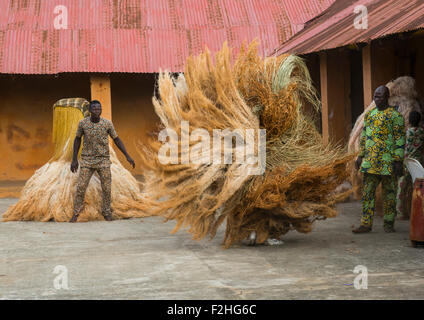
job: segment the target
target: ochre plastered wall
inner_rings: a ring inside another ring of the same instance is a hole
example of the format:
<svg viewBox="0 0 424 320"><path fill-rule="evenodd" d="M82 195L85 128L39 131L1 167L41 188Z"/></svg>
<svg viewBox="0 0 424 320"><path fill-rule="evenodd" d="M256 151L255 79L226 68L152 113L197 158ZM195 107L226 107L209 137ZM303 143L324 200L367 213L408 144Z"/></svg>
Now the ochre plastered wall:
<svg viewBox="0 0 424 320"><path fill-rule="evenodd" d="M0 77L0 181L9 181L26 180L52 156L53 146L51 141L52 121L52 106L59 99L69 97L82 97L90 100L90 79L88 74L72 74L68 75L48 76L20 76L4 75ZM131 168L118 149L114 147L122 164L135 175L141 175L143 172L140 166L140 158L136 150L136 142L144 143L150 132L157 128L159 120L155 114L152 103L155 81L155 74L116 74L110 76L111 82L112 108L112 120L119 135L124 142L130 155L134 158L136 165L135 171Z"/></svg>
<svg viewBox="0 0 424 320"><path fill-rule="evenodd" d="M52 106L58 99L69 97L90 97L90 89L88 76L84 74L75 74L71 75L46 76L0 75L0 181L8 180L12 181L28 179L34 172L48 161L52 154L53 146L51 141L52 121Z"/></svg>
<svg viewBox="0 0 424 320"><path fill-rule="evenodd" d="M159 119L154 112L154 108L152 102L152 97L154 93L155 83L155 74L115 74L110 76L111 82L112 110L112 120L119 136L124 143L130 156L136 161L136 168L132 169L122 154L115 146L115 150L121 163L134 175L142 175L143 171L140 166L140 158L136 148L137 143L145 143L150 133L157 129L159 124Z"/></svg>

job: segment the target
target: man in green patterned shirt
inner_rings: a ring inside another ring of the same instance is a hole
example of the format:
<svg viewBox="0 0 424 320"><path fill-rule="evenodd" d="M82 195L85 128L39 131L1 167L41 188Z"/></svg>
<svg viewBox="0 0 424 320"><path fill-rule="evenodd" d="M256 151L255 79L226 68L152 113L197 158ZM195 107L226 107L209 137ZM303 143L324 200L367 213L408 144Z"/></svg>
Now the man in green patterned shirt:
<svg viewBox="0 0 424 320"><path fill-rule="evenodd" d="M394 232L394 223L396 212L396 196L397 184L396 177L401 176L403 169L402 163L404 154L405 136L404 118L395 108L388 105L389 91L386 86L381 86L376 89L373 97L376 107L369 111L365 116L363 130L360 141L360 152L355 166L363 173L363 209L361 221L361 225L352 231L355 233L364 233L372 231L373 218L375 210L375 192L378 185L381 181L383 190L384 228L385 232Z"/></svg>

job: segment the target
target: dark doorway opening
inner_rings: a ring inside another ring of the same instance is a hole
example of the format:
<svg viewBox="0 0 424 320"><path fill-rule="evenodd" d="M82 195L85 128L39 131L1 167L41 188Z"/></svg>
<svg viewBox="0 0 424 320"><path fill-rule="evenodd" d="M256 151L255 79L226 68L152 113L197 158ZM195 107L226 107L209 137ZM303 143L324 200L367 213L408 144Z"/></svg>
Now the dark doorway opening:
<svg viewBox="0 0 424 320"><path fill-rule="evenodd" d="M351 114L352 124L352 129L357 119L361 114L364 110L363 82L362 61L362 52L359 50L351 50L349 54L350 56L350 74L351 78L350 85Z"/></svg>

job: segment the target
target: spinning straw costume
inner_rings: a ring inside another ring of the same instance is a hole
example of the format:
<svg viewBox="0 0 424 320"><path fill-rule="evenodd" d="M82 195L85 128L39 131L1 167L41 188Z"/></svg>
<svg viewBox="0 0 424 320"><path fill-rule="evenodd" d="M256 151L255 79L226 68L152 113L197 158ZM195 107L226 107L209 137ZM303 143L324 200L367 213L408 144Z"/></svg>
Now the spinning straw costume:
<svg viewBox="0 0 424 320"><path fill-rule="evenodd" d="M293 229L304 233L311 232L313 221L338 215L332 206L346 194L336 196L332 191L347 178L346 164L351 158L340 148L324 144L321 136L315 127L313 119L304 112L304 106L311 105L318 110L319 104L306 66L300 58L290 55L262 59L257 52L257 43L253 42L247 49L243 48L232 65L230 51L226 45L212 58L208 50L196 57L190 57L187 61L184 73L175 78L169 72L161 72L158 81L159 98L153 98L155 110L161 121L162 128L190 137L196 129L205 129L212 138L214 130L266 129L266 171L261 175L250 175L251 164L235 161L234 152L232 163L199 163L178 161L187 156L181 141L167 141L178 146L174 163L164 163L157 157L163 144L156 139L152 139L146 146L140 146L140 154L144 159L146 196L155 203L151 210L155 213L177 221L175 232L186 225L197 240L206 236L214 237L220 225L226 220L225 247L244 239L254 230L257 235L257 243L262 243L270 237L278 237ZM188 154L198 154L196 141L190 140ZM183 121L189 122L189 132L184 134Z"/></svg>

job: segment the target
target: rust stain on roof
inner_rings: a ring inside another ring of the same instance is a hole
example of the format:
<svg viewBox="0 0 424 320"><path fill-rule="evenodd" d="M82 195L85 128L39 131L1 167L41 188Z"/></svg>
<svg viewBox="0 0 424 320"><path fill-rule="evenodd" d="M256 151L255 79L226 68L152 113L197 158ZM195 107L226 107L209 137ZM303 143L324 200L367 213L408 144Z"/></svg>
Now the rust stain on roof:
<svg viewBox="0 0 424 320"><path fill-rule="evenodd" d="M261 41L260 52L264 55L271 53L276 47L302 29L304 24L330 6L336 0L1 0L0 5L0 73L41 74L52 74L64 72L124 72L145 73L158 72L160 68L175 72L182 71L187 56L197 54L206 46L212 51L218 50L226 40L236 54L244 41L250 41L258 37ZM58 14L53 11L59 5L66 6L68 15L68 29L55 30L54 21Z"/></svg>
<svg viewBox="0 0 424 320"><path fill-rule="evenodd" d="M338 0L319 16L305 24L305 28L275 50L273 54L294 53L303 54L335 48L355 43L366 42L392 34L424 28L424 0L361 0L357 1L347 0ZM355 28L354 21L359 14L354 12L355 6L362 5L367 8L368 18L368 28L364 29L359 29Z"/></svg>

